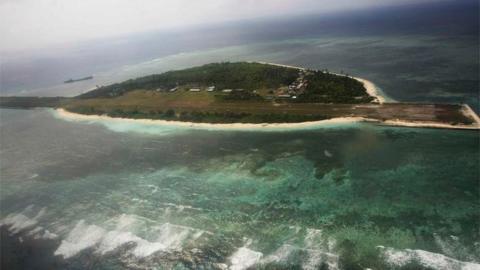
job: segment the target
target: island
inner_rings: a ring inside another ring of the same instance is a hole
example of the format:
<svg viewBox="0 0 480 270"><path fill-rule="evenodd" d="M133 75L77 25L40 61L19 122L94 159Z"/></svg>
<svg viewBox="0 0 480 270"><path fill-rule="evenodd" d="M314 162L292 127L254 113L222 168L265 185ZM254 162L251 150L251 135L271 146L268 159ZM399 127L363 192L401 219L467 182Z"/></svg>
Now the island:
<svg viewBox="0 0 480 270"><path fill-rule="evenodd" d="M51 107L59 109L71 117L75 114L95 116L101 115L115 118L148 119L183 123L234 124L253 124L264 125L276 123L313 123L330 119L351 119L376 122L381 124L392 125L446 128L476 129L480 128L480 121L474 111L466 104L438 104L387 102L371 82L344 74L337 74L324 70L317 70L291 66L260 62L222 62L146 76L101 87L72 98L8 97L0 97L0 106L21 108L42 107Z"/></svg>

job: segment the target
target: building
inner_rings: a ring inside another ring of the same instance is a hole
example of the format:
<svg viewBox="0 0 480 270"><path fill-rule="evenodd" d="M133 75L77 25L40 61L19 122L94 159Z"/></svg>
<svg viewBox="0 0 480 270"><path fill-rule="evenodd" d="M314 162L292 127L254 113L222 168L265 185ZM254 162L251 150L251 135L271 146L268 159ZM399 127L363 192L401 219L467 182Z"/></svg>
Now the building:
<svg viewBox="0 0 480 270"><path fill-rule="evenodd" d="M208 90L206 91L211 92L215 90L215 86L211 86L206 89Z"/></svg>
<svg viewBox="0 0 480 270"><path fill-rule="evenodd" d="M233 91L232 89L225 89L223 90L222 91L222 92L227 93L229 93Z"/></svg>
<svg viewBox="0 0 480 270"><path fill-rule="evenodd" d="M192 88L188 91L193 92L199 92L202 91L198 88Z"/></svg>
<svg viewBox="0 0 480 270"><path fill-rule="evenodd" d="M172 87L169 91L169 92L173 92L177 90L179 88L175 87L173 89Z"/></svg>

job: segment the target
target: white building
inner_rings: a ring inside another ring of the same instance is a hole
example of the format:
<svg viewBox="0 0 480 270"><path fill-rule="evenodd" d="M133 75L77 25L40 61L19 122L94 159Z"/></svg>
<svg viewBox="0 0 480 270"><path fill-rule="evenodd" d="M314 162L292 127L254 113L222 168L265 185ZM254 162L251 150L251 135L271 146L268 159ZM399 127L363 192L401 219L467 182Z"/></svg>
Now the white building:
<svg viewBox="0 0 480 270"><path fill-rule="evenodd" d="M202 91L198 88L192 88L188 91L193 92L199 92Z"/></svg>
<svg viewBox="0 0 480 270"><path fill-rule="evenodd" d="M206 91L211 92L215 90L215 86L211 86L206 89L208 90Z"/></svg>
<svg viewBox="0 0 480 270"><path fill-rule="evenodd" d="M227 93L233 92L232 91L232 89L225 89L223 90L222 91L222 92Z"/></svg>

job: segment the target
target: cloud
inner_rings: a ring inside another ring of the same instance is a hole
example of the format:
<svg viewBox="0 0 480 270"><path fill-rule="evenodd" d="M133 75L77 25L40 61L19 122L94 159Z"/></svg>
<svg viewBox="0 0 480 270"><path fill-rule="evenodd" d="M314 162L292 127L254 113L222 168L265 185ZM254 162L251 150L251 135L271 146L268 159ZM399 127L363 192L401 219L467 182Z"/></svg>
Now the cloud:
<svg viewBox="0 0 480 270"><path fill-rule="evenodd" d="M2 38L0 50L18 49L58 43L70 43L84 40L159 29L170 30L180 27L237 20L311 12L325 13L340 10L355 9L381 5L387 5L412 2L419 2L412 0L381 1L371 0L358 0L353 2L349 0L337 0L333 1L317 0L135 0L2 0L0 4L0 34Z"/></svg>

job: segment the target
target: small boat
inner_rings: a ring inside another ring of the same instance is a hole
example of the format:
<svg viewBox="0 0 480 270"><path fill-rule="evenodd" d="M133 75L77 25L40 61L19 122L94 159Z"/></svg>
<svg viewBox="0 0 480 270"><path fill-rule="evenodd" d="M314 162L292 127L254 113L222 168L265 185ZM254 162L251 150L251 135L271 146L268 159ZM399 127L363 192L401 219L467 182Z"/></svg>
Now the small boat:
<svg viewBox="0 0 480 270"><path fill-rule="evenodd" d="M76 79L70 79L63 82L65 83L72 83L80 81L93 79L93 76L89 76L87 77Z"/></svg>

